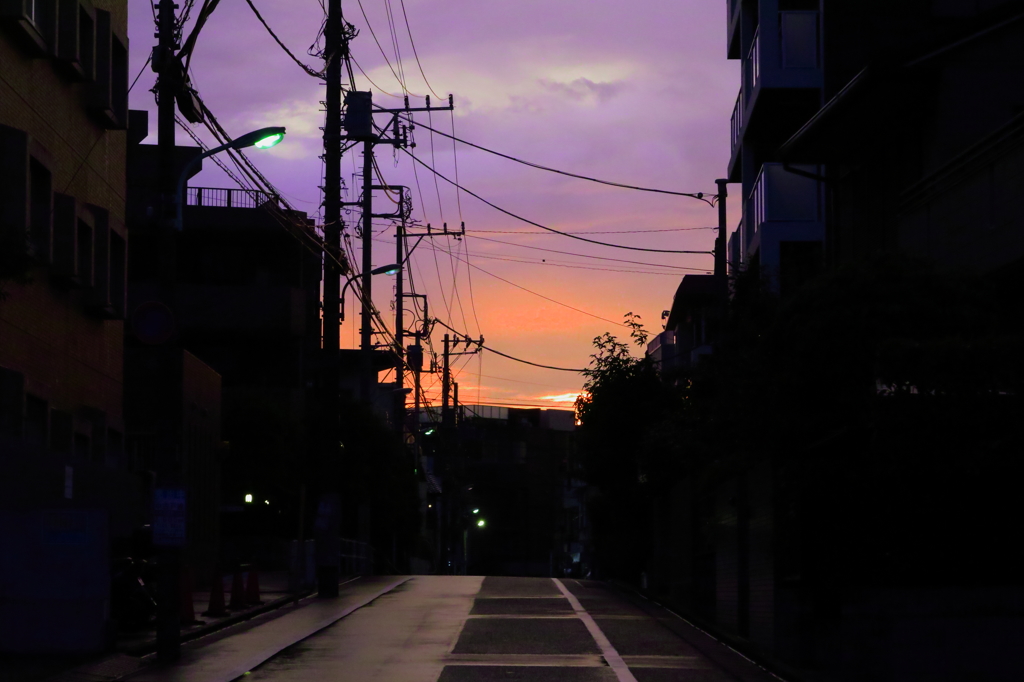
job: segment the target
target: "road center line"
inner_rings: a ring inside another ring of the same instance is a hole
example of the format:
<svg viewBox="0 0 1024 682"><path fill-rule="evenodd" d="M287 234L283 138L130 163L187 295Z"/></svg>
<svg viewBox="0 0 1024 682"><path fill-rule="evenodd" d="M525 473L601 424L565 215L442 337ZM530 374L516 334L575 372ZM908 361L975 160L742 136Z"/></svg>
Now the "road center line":
<svg viewBox="0 0 1024 682"><path fill-rule="evenodd" d="M619 682L637 682L622 658L615 649L589 613L584 609L579 601L563 584L559 579L551 578L563 595L570 603L577 616L581 619L600 649L605 659L614 672Z"/></svg>

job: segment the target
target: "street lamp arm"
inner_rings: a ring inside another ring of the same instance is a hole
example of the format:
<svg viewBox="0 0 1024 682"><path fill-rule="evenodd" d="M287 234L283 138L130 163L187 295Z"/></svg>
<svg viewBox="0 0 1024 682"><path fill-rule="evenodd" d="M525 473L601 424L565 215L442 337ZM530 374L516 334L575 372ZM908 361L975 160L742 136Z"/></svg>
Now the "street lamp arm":
<svg viewBox="0 0 1024 682"><path fill-rule="evenodd" d="M175 195L176 211L175 227L179 231L183 230L182 218L183 212L185 185L189 177L190 172L204 159L213 155L229 149L240 149L253 146L260 148L268 148L275 145L282 140L286 132L284 127L277 126L258 129L245 134L220 146L210 149L195 157L186 165L179 176Z"/></svg>

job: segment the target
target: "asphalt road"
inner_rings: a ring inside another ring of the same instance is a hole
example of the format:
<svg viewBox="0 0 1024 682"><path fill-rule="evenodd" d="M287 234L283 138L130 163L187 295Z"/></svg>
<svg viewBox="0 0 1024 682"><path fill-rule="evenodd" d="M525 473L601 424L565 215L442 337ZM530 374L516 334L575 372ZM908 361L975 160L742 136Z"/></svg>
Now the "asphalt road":
<svg viewBox="0 0 1024 682"><path fill-rule="evenodd" d="M246 682L277 682L322 680L364 682L580 682L603 681L672 682L765 682L777 680L663 609L639 601L597 582L540 578L440 576L413 576L323 629L282 650L240 677Z"/></svg>

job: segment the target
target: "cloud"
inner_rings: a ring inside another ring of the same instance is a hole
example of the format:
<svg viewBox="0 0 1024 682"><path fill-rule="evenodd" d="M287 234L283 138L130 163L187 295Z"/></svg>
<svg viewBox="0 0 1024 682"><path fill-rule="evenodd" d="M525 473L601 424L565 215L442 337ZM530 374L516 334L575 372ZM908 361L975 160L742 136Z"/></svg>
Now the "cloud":
<svg viewBox="0 0 1024 682"><path fill-rule="evenodd" d="M567 83L551 81L547 79L540 79L539 82L544 89L574 101L590 105L600 104L610 100L625 90L629 86L624 81L610 82L595 82L587 78L581 77Z"/></svg>

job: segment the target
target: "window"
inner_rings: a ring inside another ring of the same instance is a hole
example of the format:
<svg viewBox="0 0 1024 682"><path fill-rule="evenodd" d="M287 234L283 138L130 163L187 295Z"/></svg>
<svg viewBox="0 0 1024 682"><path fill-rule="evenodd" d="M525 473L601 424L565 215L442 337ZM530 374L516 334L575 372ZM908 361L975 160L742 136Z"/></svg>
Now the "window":
<svg viewBox="0 0 1024 682"><path fill-rule="evenodd" d="M0 167L3 171L3 180L0 184L0 243L5 250L10 249L25 250L28 230L28 209L29 181L28 162L29 136L21 130L0 125Z"/></svg>
<svg viewBox="0 0 1024 682"><path fill-rule="evenodd" d="M39 397L26 393L25 400L25 440L30 449L44 450L48 447L49 425L49 407L47 401Z"/></svg>
<svg viewBox="0 0 1024 682"><path fill-rule="evenodd" d="M112 428L108 428L107 433L107 445L106 462L109 467L122 470L127 469L127 463L125 458L124 437L123 433Z"/></svg>
<svg viewBox="0 0 1024 682"><path fill-rule="evenodd" d="M110 298L109 258L110 254L110 233L108 215L106 211L98 207L90 207L94 220L94 226L92 232L92 255L91 259L92 275L92 289L89 295L87 302L91 309L103 316L109 316L111 311Z"/></svg>
<svg viewBox="0 0 1024 682"><path fill-rule="evenodd" d="M53 275L67 284L72 284L76 281L78 263L77 254L77 202L72 196L56 193L53 199Z"/></svg>
<svg viewBox="0 0 1024 682"><path fill-rule="evenodd" d="M66 75L77 80L93 80L95 76L94 54L95 46L95 29L94 10L82 0L58 0L57 23L57 50L56 55Z"/></svg>
<svg viewBox="0 0 1024 682"><path fill-rule="evenodd" d="M73 459L80 461L92 461L92 454L91 439L89 435L79 432L73 432Z"/></svg>
<svg viewBox="0 0 1024 682"><path fill-rule="evenodd" d="M127 121L127 52L122 41L112 32L111 13L101 10L95 10L95 83L91 89L86 106L102 126L108 129L125 129Z"/></svg>
<svg viewBox="0 0 1024 682"><path fill-rule="evenodd" d="M24 407L24 378L22 373L0 367L0 437L4 436L18 438L22 436Z"/></svg>
<svg viewBox="0 0 1024 682"><path fill-rule="evenodd" d="M126 242L115 230L110 230L110 252L109 269L111 314L114 319L125 319L126 315Z"/></svg>
<svg viewBox="0 0 1024 682"><path fill-rule="evenodd" d="M81 288L89 288L94 286L95 233L96 217L93 212L78 204L74 197L61 194L54 194L53 227L53 274L55 279L66 285Z"/></svg>
<svg viewBox="0 0 1024 682"><path fill-rule="evenodd" d="M69 412L61 410L51 409L50 414L50 443L52 452L59 455L69 458L72 453L73 440L74 436L73 415Z"/></svg>
<svg viewBox="0 0 1024 682"><path fill-rule="evenodd" d="M0 21L13 29L12 34L22 47L35 56L44 56L52 54L56 41L56 0L0 0Z"/></svg>
<svg viewBox="0 0 1024 682"><path fill-rule="evenodd" d="M93 227L86 222L83 218L79 217L77 221L76 252L76 277L78 286L85 288L93 287L94 282L93 260L94 236Z"/></svg>
<svg viewBox="0 0 1024 682"><path fill-rule="evenodd" d="M52 206L52 176L49 170L35 157L31 157L29 163L30 232L31 248L32 254L39 263L49 264L51 260Z"/></svg>

